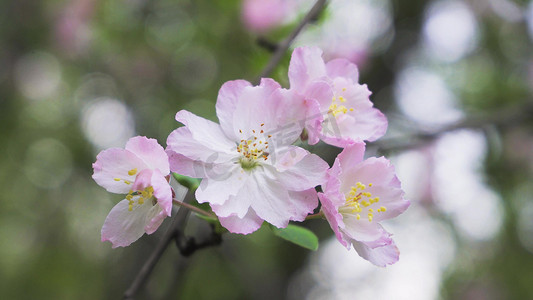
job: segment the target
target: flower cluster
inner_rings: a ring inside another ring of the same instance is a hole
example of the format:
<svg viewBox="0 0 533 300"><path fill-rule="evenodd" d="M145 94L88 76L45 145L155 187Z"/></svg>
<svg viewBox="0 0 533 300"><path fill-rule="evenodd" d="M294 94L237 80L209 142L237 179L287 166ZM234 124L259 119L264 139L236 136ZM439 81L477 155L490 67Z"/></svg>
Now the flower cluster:
<svg viewBox="0 0 533 300"><path fill-rule="evenodd" d="M228 81L220 88L216 104L217 123L204 119L183 109L176 114L176 120L184 125L173 131L168 137L166 151L154 140L143 137L132 138L123 149L109 149L101 152L93 166L95 181L110 192L127 194L126 198L117 204L109 214L102 229L102 240L111 240L113 247L129 245L144 233L151 234L171 212L173 192L168 182L170 172L202 179L195 193L198 203L208 203L222 226L232 233L247 234L254 232L265 222L279 228L287 227L290 221L304 221L321 204L321 215L325 216L340 242L349 249L352 245L360 256L379 266L391 264L398 260L398 251L390 235L379 223L403 212L410 203L404 199L399 181L390 162L382 157L363 160L366 141L373 141L384 135L388 124L385 116L373 106L367 86L358 83L358 71L355 65L344 59L337 59L324 63L320 49L303 47L294 50L289 67L290 88L285 89L272 79L263 78L257 87L244 80ZM315 144L320 141L343 149L331 168L321 157L293 144L300 140ZM320 185L322 192L315 191Z"/></svg>

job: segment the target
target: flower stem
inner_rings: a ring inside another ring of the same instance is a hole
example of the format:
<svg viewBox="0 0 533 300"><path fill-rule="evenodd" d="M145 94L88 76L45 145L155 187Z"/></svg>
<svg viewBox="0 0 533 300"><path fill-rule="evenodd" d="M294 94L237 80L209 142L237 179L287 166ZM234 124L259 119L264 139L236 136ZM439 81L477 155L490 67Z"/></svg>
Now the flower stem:
<svg viewBox="0 0 533 300"><path fill-rule="evenodd" d="M316 219L322 218L324 217L324 213L321 211L315 214L309 215L308 215L305 220Z"/></svg>
<svg viewBox="0 0 533 300"><path fill-rule="evenodd" d="M217 218L216 215L213 214L197 207L193 205L183 202L173 199L173 203L186 208L197 213L204 215L211 218Z"/></svg>

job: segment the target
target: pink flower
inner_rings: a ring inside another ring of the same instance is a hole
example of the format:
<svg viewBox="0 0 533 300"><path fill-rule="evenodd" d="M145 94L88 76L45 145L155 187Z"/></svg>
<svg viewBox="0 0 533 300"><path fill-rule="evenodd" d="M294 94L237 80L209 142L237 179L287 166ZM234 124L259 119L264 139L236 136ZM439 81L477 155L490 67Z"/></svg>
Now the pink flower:
<svg viewBox="0 0 533 300"><path fill-rule="evenodd" d="M196 193L196 199L201 203L208 202L224 227L235 233L248 234L258 229L264 221L281 228L287 226L289 220L302 221L319 204L314 187L324 182L328 165L319 157L291 144L297 140L302 130L302 125L294 121L302 118L304 113L297 108L289 106L278 83L270 79L262 79L260 86L252 86L248 81L240 80L226 82L220 89L216 105L216 110L220 125L183 110L177 113L176 120L186 125L171 133L167 141L171 170L184 175L203 179Z"/></svg>
<svg viewBox="0 0 533 300"><path fill-rule="evenodd" d="M344 147L355 142L376 140L385 134L387 127L386 117L377 109L373 105L369 98L371 94L366 85L358 84L358 68L346 59L334 59L325 64L322 58L322 51L316 47L299 47L294 50L290 63L289 70L290 90L293 94L294 101L306 107L307 115L306 128L309 134L309 144L316 144L320 139L327 143L335 146Z"/></svg>
<svg viewBox="0 0 533 300"><path fill-rule="evenodd" d="M172 205L172 190L165 176L170 174L168 158L164 150L155 140L140 136L131 138L126 144L125 149L115 148L110 148L99 153L93 167L94 171L93 178L97 183L108 191L114 193L127 194L126 198L118 203L107 216L101 232L103 241L111 241L113 248L127 246L141 237L144 233L151 234L156 231L166 217L171 215Z"/></svg>
<svg viewBox="0 0 533 300"><path fill-rule="evenodd" d="M351 243L360 256L379 266L385 266L397 262L399 258L399 252L390 235L378 222L398 216L406 210L410 203L403 198L403 192L393 167L385 157L363 159L365 148L364 143L357 143L348 146L338 155L332 168L327 171L327 181L323 187L323 193L318 193L322 206L322 210L341 244L349 249Z"/></svg>
<svg viewBox="0 0 533 300"><path fill-rule="evenodd" d="M294 10L294 5L290 2L294 2L294 0L244 0L242 6L242 19L248 29L252 31L263 32L277 26L281 25L291 11Z"/></svg>

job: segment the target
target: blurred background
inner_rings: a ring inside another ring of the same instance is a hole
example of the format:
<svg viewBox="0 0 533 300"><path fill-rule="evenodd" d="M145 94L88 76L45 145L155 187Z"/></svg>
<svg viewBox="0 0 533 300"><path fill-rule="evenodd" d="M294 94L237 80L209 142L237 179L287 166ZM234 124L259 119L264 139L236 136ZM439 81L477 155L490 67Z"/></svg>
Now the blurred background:
<svg viewBox="0 0 533 300"><path fill-rule="evenodd" d="M327 222L316 219L305 224L321 238L319 251L310 252L272 236L266 229L248 236L226 235L221 246L197 252L184 260L173 246L168 249L138 299L533 299L533 119L531 115L533 82L533 2L525 0L411 0L331 0L326 10L302 32L293 45L319 45L327 58L346 57L360 66L360 81L369 85L375 105L387 115L390 125L386 137L370 146L368 155L385 155L392 160L412 205L405 214L383 225L392 232L402 253L398 264L379 269L342 247L334 238ZM100 229L108 212L123 197L106 192L93 181L91 164L101 149L123 146L129 138L138 134L156 138L164 145L168 134L178 126L173 115L182 108L216 121L214 105L219 87L227 80L256 78L271 56L268 45L284 38L313 4L313 0L47 0L0 1L0 298L5 299L119 299L123 294L169 224L168 219L154 236L145 236L128 248L111 250L111 244L100 242ZM289 51L272 76L286 88ZM331 162L340 150L321 144L309 148ZM203 234L206 225L191 216L186 232L194 236Z"/></svg>

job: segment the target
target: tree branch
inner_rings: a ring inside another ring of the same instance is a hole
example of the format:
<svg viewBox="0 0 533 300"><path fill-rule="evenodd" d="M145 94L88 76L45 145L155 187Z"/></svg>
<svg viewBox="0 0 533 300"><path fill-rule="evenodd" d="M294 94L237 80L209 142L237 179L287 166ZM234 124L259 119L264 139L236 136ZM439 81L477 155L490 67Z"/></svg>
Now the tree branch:
<svg viewBox="0 0 533 300"><path fill-rule="evenodd" d="M214 218L216 219L217 217L215 214L208 212L195 206L188 203L182 202L174 199L173 202L175 204L183 207L195 212L199 214L201 214L207 217Z"/></svg>
<svg viewBox="0 0 533 300"><path fill-rule="evenodd" d="M130 286L126 291L124 295L124 299L133 299L139 290L145 283L164 252L176 235L181 233L185 224L190 211L187 209L179 209L173 221L165 235L160 241L148 259L143 266ZM195 194L189 190L183 202L187 203L191 202Z"/></svg>
<svg viewBox="0 0 533 300"><path fill-rule="evenodd" d="M259 76L254 82L258 84L261 78L268 77L279 63L293 41L299 34L304 27L310 22L316 19L325 6L327 0L317 0L313 7L311 9L290 34L289 36L285 38L282 42L278 44L273 55L268 63Z"/></svg>

